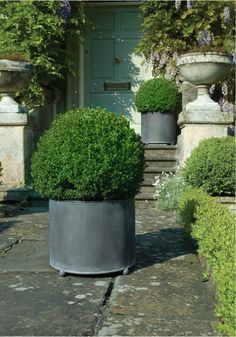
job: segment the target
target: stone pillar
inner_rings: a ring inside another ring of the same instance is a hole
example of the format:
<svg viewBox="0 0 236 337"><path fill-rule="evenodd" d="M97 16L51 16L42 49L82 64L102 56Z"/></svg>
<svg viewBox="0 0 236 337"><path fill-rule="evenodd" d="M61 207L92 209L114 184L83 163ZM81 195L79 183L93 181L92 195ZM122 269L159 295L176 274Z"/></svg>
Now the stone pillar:
<svg viewBox="0 0 236 337"><path fill-rule="evenodd" d="M13 188L22 186L26 184L29 175L30 157L33 146L33 131L30 125L30 119L26 109L25 112L16 112L17 106L15 105L5 106L5 112L1 111L0 114L0 138L1 142L0 147L0 160L3 168L1 180L3 185Z"/></svg>
<svg viewBox="0 0 236 337"><path fill-rule="evenodd" d="M223 137L228 135L228 131L232 128L234 121L234 116L232 112L221 112L218 104L208 100L205 102L206 95L204 95L205 88L200 88L198 94L198 98L196 101L197 93L197 87L187 82L182 83L183 109L179 116L178 122L181 132L180 136L178 137L179 157L179 164L182 166L191 153L194 148L198 146L199 142L204 139L212 137Z"/></svg>

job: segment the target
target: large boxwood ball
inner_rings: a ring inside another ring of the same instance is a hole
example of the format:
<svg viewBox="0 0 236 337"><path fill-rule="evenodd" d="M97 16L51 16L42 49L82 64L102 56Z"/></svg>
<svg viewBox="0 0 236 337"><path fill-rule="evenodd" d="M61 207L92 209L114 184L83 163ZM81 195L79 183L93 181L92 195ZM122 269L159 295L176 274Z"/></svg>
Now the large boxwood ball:
<svg viewBox="0 0 236 337"><path fill-rule="evenodd" d="M177 85L173 82L163 78L153 78L141 84L135 98L135 103L137 108L139 112L143 113L148 112L175 113L181 111L181 94L179 93Z"/></svg>
<svg viewBox="0 0 236 337"><path fill-rule="evenodd" d="M193 150L190 156L187 160L183 172L184 178L186 182L194 187L201 188L211 195L235 195L235 138L231 137L215 138L213 137L200 142L199 146Z"/></svg>
<svg viewBox="0 0 236 337"><path fill-rule="evenodd" d="M59 116L47 132L40 139L35 153L32 158L32 174L35 190L43 196L57 200L116 200L132 198L138 193L140 185L143 179L143 172L145 164L144 157L144 147L139 136L129 127L129 123L126 118L107 111L103 109L83 108L68 112Z"/></svg>

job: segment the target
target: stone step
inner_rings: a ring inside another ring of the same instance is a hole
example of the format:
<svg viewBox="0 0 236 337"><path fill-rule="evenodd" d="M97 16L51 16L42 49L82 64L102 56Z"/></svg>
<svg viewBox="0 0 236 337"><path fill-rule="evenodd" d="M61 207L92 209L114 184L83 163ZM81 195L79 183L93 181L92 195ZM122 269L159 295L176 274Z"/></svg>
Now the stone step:
<svg viewBox="0 0 236 337"><path fill-rule="evenodd" d="M152 193L152 195L154 195L156 188L155 186L151 185L142 185L141 190L140 188L140 193Z"/></svg>
<svg viewBox="0 0 236 337"><path fill-rule="evenodd" d="M178 146L176 145L160 144L156 144L152 143L154 144L149 144L145 145L145 149L150 150L177 150L178 148Z"/></svg>
<svg viewBox="0 0 236 337"><path fill-rule="evenodd" d="M177 161L177 157L176 153L170 154L160 154L156 152L155 153L151 152L146 152L145 150L145 160L148 161L167 161L171 162L173 161Z"/></svg>
<svg viewBox="0 0 236 337"><path fill-rule="evenodd" d="M162 172L158 172L152 171L150 172L144 172L144 181L142 182L142 186L151 186L155 181L156 180L155 177L160 177L162 174ZM174 171L168 171L171 172L176 172Z"/></svg>
<svg viewBox="0 0 236 337"><path fill-rule="evenodd" d="M153 197L155 193L155 186L152 185L156 182L156 177L161 176L163 172L169 173L170 172L175 172L177 168L178 162L178 150L177 145L155 144L149 144L145 146L145 162L146 166L144 172L144 181L142 182L142 186L140 192L136 197L139 202L143 202L144 204L148 202L154 204L155 202Z"/></svg>
<svg viewBox="0 0 236 337"><path fill-rule="evenodd" d="M163 172L175 172L177 167L177 165L174 166L174 165L167 167L160 167L153 165L149 166L147 165L144 170L144 176L146 172L147 173L151 173L155 175L155 174L157 175L162 173Z"/></svg>
<svg viewBox="0 0 236 337"><path fill-rule="evenodd" d="M171 171L175 171L177 167L177 163L174 161L147 161L145 162L146 166L144 172L147 172L148 169L153 169L157 171L155 172L161 172L165 171L167 172Z"/></svg>
<svg viewBox="0 0 236 337"><path fill-rule="evenodd" d="M155 200L135 200L135 205L136 209L141 208L139 209L150 208L155 208L156 204Z"/></svg>
<svg viewBox="0 0 236 337"><path fill-rule="evenodd" d="M150 144L146 146L145 147L145 156L152 157L152 156L162 158L166 158L164 157L170 158L174 157L177 158L177 147L175 144L174 146L168 145L164 145Z"/></svg>
<svg viewBox="0 0 236 337"><path fill-rule="evenodd" d="M154 200L153 195L153 193L143 192L144 193L140 193L136 195L135 200Z"/></svg>

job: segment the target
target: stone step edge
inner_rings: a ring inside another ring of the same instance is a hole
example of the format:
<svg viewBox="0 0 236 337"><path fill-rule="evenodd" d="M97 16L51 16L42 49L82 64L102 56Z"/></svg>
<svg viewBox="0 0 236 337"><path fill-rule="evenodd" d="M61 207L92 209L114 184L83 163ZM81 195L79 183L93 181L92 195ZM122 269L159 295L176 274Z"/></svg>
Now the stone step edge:
<svg viewBox="0 0 236 337"><path fill-rule="evenodd" d="M145 146L145 150L149 150L154 149L161 150L165 149L163 150L177 150L178 148L178 146L176 145L159 144L158 144L150 143L151 144L146 144Z"/></svg>
<svg viewBox="0 0 236 337"><path fill-rule="evenodd" d="M172 172L174 173L176 171L177 167L171 168L166 168L150 167L146 167L144 170L144 174L147 173L157 173L157 174L165 172L168 173Z"/></svg>
<svg viewBox="0 0 236 337"><path fill-rule="evenodd" d="M149 161L164 162L177 162L178 160L177 156L173 156L172 158L172 156L168 157L169 156L163 157L155 155L157 156L153 156L145 155L145 161Z"/></svg>
<svg viewBox="0 0 236 337"><path fill-rule="evenodd" d="M154 193L140 193L135 196L135 200L151 200L155 201L154 197Z"/></svg>

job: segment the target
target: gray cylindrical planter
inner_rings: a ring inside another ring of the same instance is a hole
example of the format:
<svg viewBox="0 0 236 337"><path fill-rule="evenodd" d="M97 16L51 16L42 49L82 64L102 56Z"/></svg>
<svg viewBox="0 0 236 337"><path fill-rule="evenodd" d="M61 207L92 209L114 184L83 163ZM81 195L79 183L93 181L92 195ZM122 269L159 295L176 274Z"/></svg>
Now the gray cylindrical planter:
<svg viewBox="0 0 236 337"><path fill-rule="evenodd" d="M147 112L141 114L141 133L142 141L146 144L150 143L169 144L176 144L176 118L174 113Z"/></svg>
<svg viewBox="0 0 236 337"><path fill-rule="evenodd" d="M135 213L133 200L111 201L106 201L96 202L90 201L56 201L50 200L49 205L49 230L50 252L50 265L60 271L69 273L82 274L101 274L125 270L135 264Z"/></svg>

